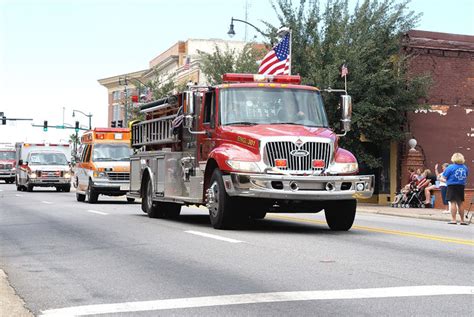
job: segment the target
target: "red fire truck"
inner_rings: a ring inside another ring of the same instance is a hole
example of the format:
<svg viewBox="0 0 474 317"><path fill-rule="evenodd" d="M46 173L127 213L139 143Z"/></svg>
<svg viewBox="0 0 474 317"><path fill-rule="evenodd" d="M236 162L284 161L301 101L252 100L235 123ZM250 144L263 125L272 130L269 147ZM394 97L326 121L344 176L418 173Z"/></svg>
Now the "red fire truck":
<svg viewBox="0 0 474 317"><path fill-rule="evenodd" d="M374 175L358 175L358 164L354 155L338 146L338 135L330 129L319 88L299 84L301 77L285 75L267 76L248 74L224 74L224 84L207 87L191 87L186 91L141 106L141 112L145 114L146 119L131 126L131 143L136 153L131 157L130 186L129 197L142 198L142 210L152 217L178 217L182 205L204 205L208 207L212 226L217 229L230 228L242 220L261 219L269 212L318 212L324 209L328 226L333 230L349 230L353 223L356 211L356 198L370 198L373 192ZM351 97L345 94L341 96L342 124L344 132L350 131L351 109Z"/></svg>

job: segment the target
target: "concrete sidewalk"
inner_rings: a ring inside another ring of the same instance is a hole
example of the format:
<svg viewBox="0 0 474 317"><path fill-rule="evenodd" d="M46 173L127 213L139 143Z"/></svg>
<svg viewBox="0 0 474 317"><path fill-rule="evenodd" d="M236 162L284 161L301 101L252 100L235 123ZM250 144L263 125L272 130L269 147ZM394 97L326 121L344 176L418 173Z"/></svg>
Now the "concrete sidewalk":
<svg viewBox="0 0 474 317"><path fill-rule="evenodd" d="M434 220L447 222L451 221L451 216L447 213L443 213L443 210L439 209L429 208L396 208L389 206L379 205L375 204L371 204L359 203L357 207L358 212L379 214L395 216L404 217L409 217L413 218ZM459 215L457 215L457 220L459 223ZM468 219L464 219L465 223L469 221ZM469 208L469 206L465 207L464 205L465 209ZM467 209L466 211L465 214L467 214ZM469 213L469 218L471 215ZM472 218L471 221L472 224Z"/></svg>

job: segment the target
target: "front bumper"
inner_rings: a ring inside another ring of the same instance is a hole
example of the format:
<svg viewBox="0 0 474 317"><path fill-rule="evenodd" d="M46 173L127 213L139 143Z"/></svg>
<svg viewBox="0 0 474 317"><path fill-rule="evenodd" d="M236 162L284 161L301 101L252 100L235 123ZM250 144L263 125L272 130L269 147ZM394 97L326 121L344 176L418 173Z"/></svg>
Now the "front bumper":
<svg viewBox="0 0 474 317"><path fill-rule="evenodd" d="M229 196L234 196L277 199L317 200L343 200L361 198L369 198L373 195L374 179L374 175L334 176L304 176L282 175L260 174L230 173L232 174L223 176L224 185Z"/></svg>
<svg viewBox="0 0 474 317"><path fill-rule="evenodd" d="M100 193L103 193L118 194L122 195L129 191L130 187L130 185L129 181L112 181L106 180L94 179L93 181L93 185L94 189Z"/></svg>
<svg viewBox="0 0 474 317"><path fill-rule="evenodd" d="M0 179L9 178L14 178L16 174L17 173L13 172L6 170L7 171L4 170L0 171Z"/></svg>
<svg viewBox="0 0 474 317"><path fill-rule="evenodd" d="M70 178L64 178L60 177L62 178L50 178L46 179L38 178L31 178L27 181L31 184L35 186L52 187L50 186L65 185L70 184Z"/></svg>

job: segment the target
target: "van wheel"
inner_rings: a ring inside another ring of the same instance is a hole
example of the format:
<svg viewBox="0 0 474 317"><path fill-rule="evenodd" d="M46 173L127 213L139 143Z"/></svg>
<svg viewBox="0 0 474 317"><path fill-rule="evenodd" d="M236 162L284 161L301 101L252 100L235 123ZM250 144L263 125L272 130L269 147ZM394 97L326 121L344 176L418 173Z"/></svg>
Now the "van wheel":
<svg viewBox="0 0 474 317"><path fill-rule="evenodd" d="M142 199L142 210L143 210L147 213L150 218L163 218L164 216L163 208L159 208L162 207L157 204L158 203L153 202L153 192L152 181L148 176L147 180L147 184L145 189L144 196Z"/></svg>
<svg viewBox="0 0 474 317"><path fill-rule="evenodd" d="M86 191L87 201L92 204L95 203L97 203L98 199L98 195L99 195L93 187L92 181L90 180L89 179L89 184L87 189Z"/></svg>
<svg viewBox="0 0 474 317"><path fill-rule="evenodd" d="M28 192L32 192L33 191L33 187L35 187L31 184L28 184L26 187L26 191Z"/></svg>
<svg viewBox="0 0 474 317"><path fill-rule="evenodd" d="M67 184L69 185L65 185L63 188L63 191L66 192L70 192L71 188L71 184Z"/></svg>
<svg viewBox="0 0 474 317"><path fill-rule="evenodd" d="M344 201L338 201L328 202L325 208L325 216L327 223L331 230L338 231L348 231L352 227L355 217L357 204L356 200L346 200Z"/></svg>
<svg viewBox="0 0 474 317"><path fill-rule="evenodd" d="M206 205L209 210L210 218L212 226L216 229L230 229L234 224L234 217L236 205L231 197L227 195L224 187L221 170L215 169L209 182L209 186L206 190Z"/></svg>
<svg viewBox="0 0 474 317"><path fill-rule="evenodd" d="M76 193L76 200L79 202L84 202L86 197L84 194Z"/></svg>

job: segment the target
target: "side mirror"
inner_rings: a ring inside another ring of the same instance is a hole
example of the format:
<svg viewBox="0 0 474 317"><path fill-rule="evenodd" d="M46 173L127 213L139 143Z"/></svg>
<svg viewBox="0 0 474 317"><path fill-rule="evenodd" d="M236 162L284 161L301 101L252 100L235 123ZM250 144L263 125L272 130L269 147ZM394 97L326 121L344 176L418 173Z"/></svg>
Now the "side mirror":
<svg viewBox="0 0 474 317"><path fill-rule="evenodd" d="M341 124L341 129L345 132L347 132L351 130L352 107L352 103L351 96L347 95L342 95L341 98L342 113Z"/></svg>

